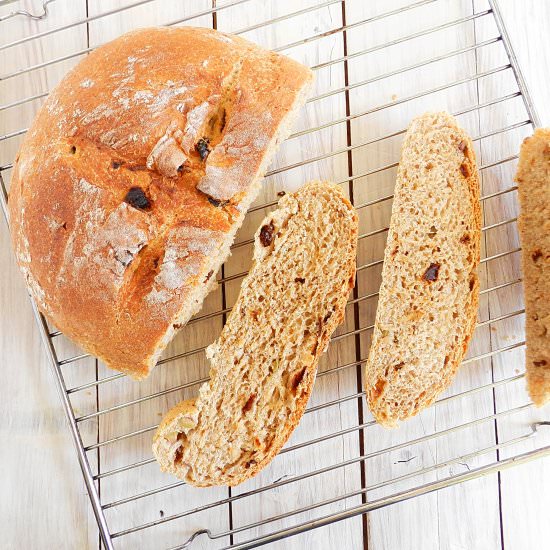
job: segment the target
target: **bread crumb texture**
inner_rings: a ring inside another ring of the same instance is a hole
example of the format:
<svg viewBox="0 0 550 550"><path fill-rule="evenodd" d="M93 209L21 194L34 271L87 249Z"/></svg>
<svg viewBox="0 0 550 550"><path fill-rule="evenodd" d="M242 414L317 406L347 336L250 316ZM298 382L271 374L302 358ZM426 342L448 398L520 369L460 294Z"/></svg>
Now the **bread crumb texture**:
<svg viewBox="0 0 550 550"><path fill-rule="evenodd" d="M140 28L90 52L63 80L50 95L27 134L16 159L10 193L11 234L17 258L37 306L59 330L110 366L140 379L147 375L171 337L201 306L248 207L259 190L261 178L278 142L290 132L290 125L310 86L311 71L290 59L262 49L245 40L202 28Z"/></svg>
<svg viewBox="0 0 550 550"><path fill-rule="evenodd" d="M413 120L404 139L395 190L390 227L385 252L378 306L369 357L365 369L365 388L369 405L377 421L385 426L395 426L398 420L407 419L432 403L450 383L465 353L476 323L479 288L477 269L479 263L481 222L478 175L472 141L449 114L441 112L425 114Z"/></svg>
<svg viewBox="0 0 550 550"><path fill-rule="evenodd" d="M524 284L526 319L526 370L528 391L535 405L542 406L550 401L550 129L537 129L532 137L527 138L522 144L516 177L520 202L519 228L522 247L522 263L524 278Z"/></svg>
<svg viewBox="0 0 550 550"><path fill-rule="evenodd" d="M166 415L154 436L153 450L161 468L196 486L235 485L257 473L277 454L301 418L313 386L319 357L325 351L333 331L343 320L347 297L354 284L357 237L357 217L353 208L336 185L311 181L294 194L285 195L279 202L279 208L265 219L256 233L254 263L242 286L238 299L218 340L206 350L211 364L210 381L202 386L197 399L179 404Z"/></svg>

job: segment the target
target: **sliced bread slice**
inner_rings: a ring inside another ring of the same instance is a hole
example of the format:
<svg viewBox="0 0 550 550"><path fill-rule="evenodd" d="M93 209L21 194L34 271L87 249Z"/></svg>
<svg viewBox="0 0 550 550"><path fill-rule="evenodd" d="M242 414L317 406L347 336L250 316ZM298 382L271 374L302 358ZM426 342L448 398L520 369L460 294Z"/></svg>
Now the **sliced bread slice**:
<svg viewBox="0 0 550 550"><path fill-rule="evenodd" d="M528 391L535 405L541 406L550 401L550 129L537 129L532 137L526 139L522 145L516 177L520 202L519 228L522 245L522 263L524 278L524 283L526 318L526 370Z"/></svg>
<svg viewBox="0 0 550 550"><path fill-rule="evenodd" d="M472 141L448 113L425 113L413 120L405 136L395 189L390 227L385 252L381 287L371 347L365 370L365 388L369 405L377 421L386 426L393 426L431 404L450 383L464 355L475 327L479 289L476 271L479 263L481 222L478 175Z"/></svg>
<svg viewBox="0 0 550 550"><path fill-rule="evenodd" d="M327 348L331 334L343 320L347 297L354 284L358 224L355 210L336 185L312 181L295 193L282 197L277 210L267 216L255 235L254 264L243 282L240 294L219 339L206 350L211 365L209 382L202 385L197 399L180 403L165 416L154 437L153 452L162 469L196 486L235 485L253 476L271 461L292 433L303 413L314 383L319 357Z"/></svg>

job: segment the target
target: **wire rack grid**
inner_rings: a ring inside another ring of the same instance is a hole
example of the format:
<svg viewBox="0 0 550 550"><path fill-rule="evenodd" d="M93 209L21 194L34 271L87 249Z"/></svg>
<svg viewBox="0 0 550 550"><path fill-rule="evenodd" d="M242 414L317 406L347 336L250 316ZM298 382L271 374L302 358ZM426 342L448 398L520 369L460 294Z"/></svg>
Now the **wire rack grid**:
<svg viewBox="0 0 550 550"><path fill-rule="evenodd" d="M206 301L203 309L174 340L147 381L137 384L80 351L33 308L68 422L104 548L255 547L307 532L308 546L358 548L375 524L365 521L367 512L476 479L497 509L501 498L499 471L550 454L550 440L540 427L548 422L531 406L524 389L523 356L523 305L517 229L517 203L513 176L519 143L539 123L495 0L437 0L374 2L335 0L266 3L255 0L203 1L159 6L154 0L141 0L102 11L84 0L73 3L73 15L56 1L24 24L16 39L0 43L0 54L13 60L0 77L3 95L0 176L2 205L5 217L13 156L38 107L60 76L93 48L123 32L144 23L209 26L238 34L309 64L316 75L316 90L266 176L265 188L251 210L218 279L218 288ZM254 479L237 488L193 489L158 472L150 451L150 438L163 412L181 399L192 396L208 375L203 350L218 334L249 266L253 231L267 211L276 205L277 192L312 178L332 179L344 187L360 216L357 284L349 300L346 321L333 338L302 423L275 461ZM376 425L366 407L361 370L368 353L400 142L410 117L439 108L451 111L474 138L482 182L483 230L479 322L466 360L451 388L433 406L395 431L386 431ZM318 528L345 521L346 529L332 535ZM0 18L4 25L15 24L17 16Z"/></svg>

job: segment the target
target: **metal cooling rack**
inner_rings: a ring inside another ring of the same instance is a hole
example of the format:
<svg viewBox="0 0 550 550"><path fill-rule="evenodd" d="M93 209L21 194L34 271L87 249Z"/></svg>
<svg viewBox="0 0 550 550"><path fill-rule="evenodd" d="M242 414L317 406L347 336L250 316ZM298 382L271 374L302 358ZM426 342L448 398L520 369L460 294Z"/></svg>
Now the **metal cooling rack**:
<svg viewBox="0 0 550 550"><path fill-rule="evenodd" d="M74 347L33 308L66 415L104 548L117 548L136 533L143 547L153 547L157 530L167 528L174 532L174 550L210 540L213 547L251 548L361 515L380 508L490 474L550 454L550 446L538 432L545 419L536 416L529 401L518 389L524 384L523 361L522 307L513 170L520 141L539 123L495 0L454 2L465 5L459 18L445 18L446 0L422 0L387 9L390 3L371 2L363 18L349 18L354 0L303 1L300 5L234 32L255 38L254 32L275 30L282 23L318 17L328 10L341 15L324 28L290 43L265 45L299 58L298 51L330 40L340 54L311 63L321 85L307 104L305 123L290 136L265 180L272 193L249 211L250 227L232 248L235 256L250 249L250 236L265 211L277 204L273 181L283 182L299 169L330 178L334 166L345 167L336 181L345 187L359 212L363 228L360 237L357 285L349 301L346 326L334 336L331 348L340 350L336 357L330 350L302 424L323 423L334 410L356 420L335 430L298 431L273 463L301 453L316 457L318 467L270 481L268 468L244 491L237 489L193 490L158 473L150 452L150 439L160 414L205 380L204 346L214 339L219 328L200 341L201 323L218 321L220 329L245 272L246 259L241 259L238 269L226 263L219 277L218 297L193 319L162 358L150 379L137 388L123 375L110 372ZM368 256L373 242L383 246L392 197L391 186L404 127L393 128L388 121L394 118L408 119L432 104L442 105L441 97L474 137L483 181L482 200L485 214L480 321L476 330L482 345L473 344L461 370L466 376L483 368L486 378L482 384L477 378L457 392L449 389L432 408L413 420L389 443L368 414L361 382L361 367L366 359L382 259ZM35 14L13 12L13 16L50 20L54 26L0 46L16 55L27 45L77 26L88 33L87 47L1 74L0 83L24 77L37 79L37 93L0 105L0 113L29 104L38 105L49 92L37 78L41 71L90 52L89 25L106 17L119 17L153 0L143 0L64 24L56 26L54 4ZM378 44L361 47L356 33L367 33L370 25L392 25L392 17L411 17L427 7L443 12L436 26L420 25L418 29ZM454 49L430 54L405 65L387 71L384 59L397 46L414 48L418 40L437 41L445 33L474 39ZM446 440L456 451L419 468L412 466L403 473L370 482L397 454L424 445L438 446ZM166 24L198 24L218 27L223 14L249 9L254 0L213 1L210 7L175 21L166 16ZM345 471L356 485L298 506L283 497L285 489L317 487ZM269 492L284 510L273 514L262 511L257 522L234 523L236 506L255 506ZM416 77L458 58L466 60L463 68L445 81L415 89ZM1 203L7 220L7 189L13 162L2 158L0 167ZM101 427L110 419L137 419L134 428L124 433L112 433ZM330 118L320 119L307 111L337 97L343 108L329 110ZM212 525L199 518L211 509L229 513L229 525ZM178 499L180 509L144 520L149 510ZM179 361L183 378L176 385L168 377L165 364ZM116 511L129 505L136 523L120 527ZM472 419L449 413L452 408L482 404ZM388 99L368 103L390 81L399 93ZM346 442L345 460L331 461L327 448ZM27 129L17 128L0 137L1 145L20 139ZM503 146L500 158L489 157L485 145L495 140ZM369 60L383 71L363 78L358 61L370 68ZM494 251L488 233L502 232L501 248ZM352 379L346 390L333 394L326 387ZM136 488L128 493L114 488L119 476L125 476L124 488ZM341 80L321 76L325 70L341 70ZM457 442L474 440L474 446L456 453ZM344 136L340 143L316 138L339 133ZM415 429L423 418L447 419L422 425L422 433ZM177 346L184 339L202 343L186 349ZM371 155L379 162L372 167L360 155ZM508 326L507 337L499 338L497 327ZM487 438L484 445L473 435L481 432ZM495 273L516 273L500 281ZM502 302L514 306L502 312ZM90 381L82 382L85 370ZM471 102L457 101L461 95ZM71 382L77 372L79 383ZM385 221L375 224L378 215Z"/></svg>

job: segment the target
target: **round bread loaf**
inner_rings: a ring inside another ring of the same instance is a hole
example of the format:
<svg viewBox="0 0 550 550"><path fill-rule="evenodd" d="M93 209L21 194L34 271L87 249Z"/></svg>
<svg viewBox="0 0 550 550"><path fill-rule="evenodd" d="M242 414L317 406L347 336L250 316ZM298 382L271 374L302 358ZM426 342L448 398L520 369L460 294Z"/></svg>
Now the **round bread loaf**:
<svg viewBox="0 0 550 550"><path fill-rule="evenodd" d="M304 101L312 78L310 70L283 56L262 49L245 40L204 28L146 28L127 34L93 51L62 80L41 108L17 155L10 192L10 211L13 245L31 294L40 309L57 328L109 366L139 379L147 375L173 334L200 308L249 206L259 190L261 178L278 142L288 135L294 114Z"/></svg>

